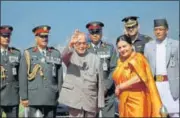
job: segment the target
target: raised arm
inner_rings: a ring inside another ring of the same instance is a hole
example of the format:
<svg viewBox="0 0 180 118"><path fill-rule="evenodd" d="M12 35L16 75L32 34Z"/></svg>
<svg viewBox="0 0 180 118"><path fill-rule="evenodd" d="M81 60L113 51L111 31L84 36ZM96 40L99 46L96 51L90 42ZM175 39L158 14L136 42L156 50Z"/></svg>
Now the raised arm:
<svg viewBox="0 0 180 118"><path fill-rule="evenodd" d="M71 37L71 39L69 43L68 42L68 46L65 46L67 47L63 50L62 55L62 60L67 67L69 63L74 50L74 45L78 40L78 36L79 30L76 29L74 32L74 33Z"/></svg>

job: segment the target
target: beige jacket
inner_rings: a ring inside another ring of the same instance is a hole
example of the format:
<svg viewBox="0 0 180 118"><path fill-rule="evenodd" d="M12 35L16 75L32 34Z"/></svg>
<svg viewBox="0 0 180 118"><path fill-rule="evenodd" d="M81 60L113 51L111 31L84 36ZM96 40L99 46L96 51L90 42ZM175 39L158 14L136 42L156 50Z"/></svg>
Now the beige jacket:
<svg viewBox="0 0 180 118"><path fill-rule="evenodd" d="M67 48L63 51L62 58L64 63L66 64L67 68L67 73L65 77L63 85L60 93L59 102L73 108L87 110L85 111L93 112L97 112L98 108L100 108L104 107L104 90L105 88L103 80L103 71L102 66L100 62L100 58L94 54L89 52L86 52L84 56L82 57L77 54L74 50L69 50L71 49Z"/></svg>

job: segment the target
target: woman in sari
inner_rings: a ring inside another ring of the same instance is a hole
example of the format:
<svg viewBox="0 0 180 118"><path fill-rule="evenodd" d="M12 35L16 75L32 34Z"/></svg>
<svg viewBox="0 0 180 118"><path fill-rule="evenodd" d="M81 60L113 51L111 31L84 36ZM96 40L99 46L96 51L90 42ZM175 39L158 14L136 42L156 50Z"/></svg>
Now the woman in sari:
<svg viewBox="0 0 180 118"><path fill-rule="evenodd" d="M134 51L133 50L132 42L130 38L125 35L121 35L123 36L118 37L117 42L116 40L117 49L119 53L119 58L117 62L117 66L115 70L114 71L112 76L116 86L115 93L119 100L120 101L119 108L120 117L161 117L160 109L162 108L162 103L153 78L149 65L145 57L141 54Z"/></svg>

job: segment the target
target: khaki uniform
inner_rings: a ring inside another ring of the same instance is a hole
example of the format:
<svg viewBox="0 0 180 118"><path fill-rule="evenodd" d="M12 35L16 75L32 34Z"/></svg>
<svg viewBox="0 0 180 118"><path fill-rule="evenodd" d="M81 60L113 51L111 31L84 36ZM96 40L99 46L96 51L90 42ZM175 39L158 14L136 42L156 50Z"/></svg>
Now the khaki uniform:
<svg viewBox="0 0 180 118"><path fill-rule="evenodd" d="M1 68L0 88L0 116L2 115L2 111L4 111L6 113L7 117L18 117L18 113L19 97L19 64L21 56L21 52L17 49L13 47L9 47L5 55L1 52L0 58L1 56L1 62L0 64ZM13 110L11 112L10 108L11 109ZM9 109L9 112L6 111L8 111Z"/></svg>
<svg viewBox="0 0 180 118"><path fill-rule="evenodd" d="M95 50L90 42L89 45L88 51L93 53L97 55L101 60L103 74L103 78L105 85L105 92L106 92L104 96L105 96L105 107L103 109L102 113L103 117L114 117L115 111L115 94L114 96L115 87L114 83L112 79L112 71L113 73L115 66L116 68L117 56L116 51L113 45L106 42L100 41L100 46L96 49Z"/></svg>
<svg viewBox="0 0 180 118"><path fill-rule="evenodd" d="M40 110L45 107L48 108L56 109L57 101L63 80L63 72L61 63L61 59L60 52L52 47L47 47L46 50L46 55L44 55L39 51L37 47L32 47L27 49L26 49L22 57L20 65L20 96L22 100L29 100L29 103L30 109L40 109ZM30 63L29 68L27 62L28 56L29 58ZM46 115L46 109L43 114ZM33 112L35 110L29 110ZM33 114L29 116L33 117ZM29 76L26 74L29 73ZM47 112L49 112L48 109Z"/></svg>

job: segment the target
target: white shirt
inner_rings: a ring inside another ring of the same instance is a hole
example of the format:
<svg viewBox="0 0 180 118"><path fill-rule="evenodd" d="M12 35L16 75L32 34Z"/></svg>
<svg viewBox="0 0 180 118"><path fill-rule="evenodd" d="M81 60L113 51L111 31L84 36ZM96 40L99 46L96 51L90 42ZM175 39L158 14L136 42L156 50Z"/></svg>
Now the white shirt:
<svg viewBox="0 0 180 118"><path fill-rule="evenodd" d="M96 46L98 49L100 46L101 42L99 42L98 45L96 45L93 43L91 43L93 48L96 49L94 47Z"/></svg>
<svg viewBox="0 0 180 118"><path fill-rule="evenodd" d="M157 40L156 43L156 75L167 75L166 62L166 50L167 38L162 41Z"/></svg>
<svg viewBox="0 0 180 118"><path fill-rule="evenodd" d="M5 50L6 52L6 56L8 52L8 49L0 48L1 52L1 55Z"/></svg>

